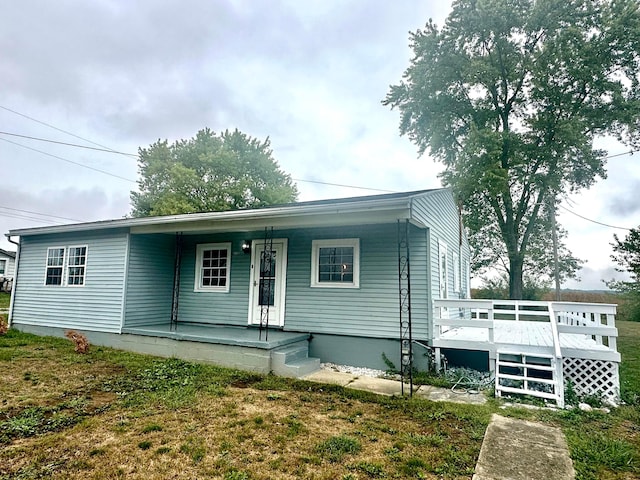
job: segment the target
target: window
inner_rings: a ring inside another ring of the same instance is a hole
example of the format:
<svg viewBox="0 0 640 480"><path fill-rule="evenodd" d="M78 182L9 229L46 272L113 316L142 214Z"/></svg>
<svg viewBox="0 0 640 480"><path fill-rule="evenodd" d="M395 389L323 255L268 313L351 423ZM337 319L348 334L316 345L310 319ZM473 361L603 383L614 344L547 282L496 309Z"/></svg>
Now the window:
<svg viewBox="0 0 640 480"><path fill-rule="evenodd" d="M75 246L73 247L69 247L68 252L67 283L67 285L84 285L85 275L85 269L87 254L87 246Z"/></svg>
<svg viewBox="0 0 640 480"><path fill-rule="evenodd" d="M4 275L6 270L6 260L0 260L0 275Z"/></svg>
<svg viewBox="0 0 640 480"><path fill-rule="evenodd" d="M445 243L439 242L439 280L440 298L444 299L448 298L448 274L447 247Z"/></svg>
<svg viewBox="0 0 640 480"><path fill-rule="evenodd" d="M204 291L229 292L231 243L217 243L215 244L203 244L197 245L196 252L196 274L194 291Z"/></svg>
<svg viewBox="0 0 640 480"><path fill-rule="evenodd" d="M83 246L59 247L51 247L47 249L47 255L45 279L45 285L58 286L83 286L85 283L85 279L87 255L87 245ZM66 269L66 278L64 273Z"/></svg>
<svg viewBox="0 0 640 480"><path fill-rule="evenodd" d="M460 266L459 257L457 253L453 253L453 283L455 292L461 292L461 283Z"/></svg>
<svg viewBox="0 0 640 480"><path fill-rule="evenodd" d="M359 239L337 239L335 240L313 240L312 245L311 287L345 288L359 288Z"/></svg>
<svg viewBox="0 0 640 480"><path fill-rule="evenodd" d="M65 254L65 247L54 247L47 249L46 274L45 285L62 285Z"/></svg>

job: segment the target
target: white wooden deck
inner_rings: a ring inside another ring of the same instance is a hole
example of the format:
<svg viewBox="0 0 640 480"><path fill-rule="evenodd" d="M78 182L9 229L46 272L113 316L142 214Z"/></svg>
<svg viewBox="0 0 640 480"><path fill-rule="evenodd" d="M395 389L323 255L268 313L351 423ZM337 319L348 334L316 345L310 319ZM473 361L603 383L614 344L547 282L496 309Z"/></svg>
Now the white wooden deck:
<svg viewBox="0 0 640 480"><path fill-rule="evenodd" d="M543 302L496 300L435 300L432 346L436 348L436 367L439 368L440 355L439 350L443 348L484 351L488 352L490 368L496 372L496 393L513 392L555 400L559 406L563 406L565 381L571 381L579 393L600 395L615 403L619 398L619 373L618 368L621 358L617 350L617 330L615 326L616 305L561 302ZM527 375L534 369L552 371L552 379L543 381L551 386L552 392L543 392L528 388L530 384L541 381ZM548 366L541 366L536 357L548 361Z"/></svg>
<svg viewBox="0 0 640 480"><path fill-rule="evenodd" d="M528 354L545 353L559 357L565 357L620 362L620 356L616 348L615 305L562 302L549 302L486 300L435 300L433 346L439 348L454 348L487 351L494 357L497 350Z"/></svg>
<svg viewBox="0 0 640 480"><path fill-rule="evenodd" d="M494 336L493 343L511 350L526 353L527 347L540 347L546 350L552 349L554 345L552 331L550 323L546 322L515 321L509 320L494 320ZM446 346L478 350L485 350L489 343L489 328L461 327L453 327L439 334L440 346ZM591 335L571 333L559 334L560 346L561 350L575 350L582 353L579 358L585 355L590 359L589 352L604 352L606 356L610 356L611 350L607 345L599 344ZM614 358L620 358L613 355Z"/></svg>

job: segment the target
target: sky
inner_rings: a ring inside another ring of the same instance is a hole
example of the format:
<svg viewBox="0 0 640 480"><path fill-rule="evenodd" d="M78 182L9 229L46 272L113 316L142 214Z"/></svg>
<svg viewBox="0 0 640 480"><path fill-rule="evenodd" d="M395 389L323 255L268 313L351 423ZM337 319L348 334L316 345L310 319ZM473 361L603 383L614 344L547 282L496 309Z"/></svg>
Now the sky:
<svg viewBox="0 0 640 480"><path fill-rule="evenodd" d="M346 2L339 0L148 0L42 1L5 2L0 20L0 157L0 232L27 227L123 217L130 212L129 195L137 187L136 151L159 140L189 138L206 126L217 132L236 128L258 139L270 138L273 155L283 170L296 179L301 201L441 187L438 175L443 167L427 155L418 156L417 147L399 133L399 113L381 105L390 85L398 83L410 60L409 32L423 27L430 18L442 25L450 9L450 2L363 0ZM608 161L608 178L563 202L557 220L569 231L568 246L576 256L588 261L580 272L581 282L566 282L565 288L604 289L603 280L616 276L610 257L614 232L624 236L627 231L599 225L574 214L613 226L629 228L640 225L640 154L616 156ZM131 155L121 155L27 139L16 134L113 150ZM630 149L604 138L598 143L614 155ZM16 249L2 236L0 248ZM363 188L337 187L314 182L325 182Z"/></svg>

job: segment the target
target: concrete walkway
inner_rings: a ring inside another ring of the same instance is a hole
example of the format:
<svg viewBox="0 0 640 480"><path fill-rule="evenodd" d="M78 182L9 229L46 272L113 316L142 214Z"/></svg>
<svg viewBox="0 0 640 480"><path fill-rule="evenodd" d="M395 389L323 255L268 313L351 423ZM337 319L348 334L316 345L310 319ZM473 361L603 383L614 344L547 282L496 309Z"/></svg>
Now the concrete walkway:
<svg viewBox="0 0 640 480"><path fill-rule="evenodd" d="M399 381L386 379L354 375L354 374L321 369L306 376L303 379L316 382L338 385L358 390L368 391L383 395L394 396L399 396L402 392L402 386ZM486 396L482 393L471 394L462 392L453 392L449 389L424 385L414 389L414 395L434 401L446 401L456 403L483 404L487 402ZM405 385L405 394L409 392L409 385Z"/></svg>
<svg viewBox="0 0 640 480"><path fill-rule="evenodd" d="M575 473L564 436L560 429L546 425L522 420L504 417L494 414L488 427L482 445L473 480L571 480L575 479Z"/></svg>
<svg viewBox="0 0 640 480"><path fill-rule="evenodd" d="M485 434L473 480L574 480L575 473L564 436L560 429L543 424L505 417L494 414ZM320 370L302 378L306 380L330 384L392 396L401 394L401 385L399 381L361 376L328 370ZM484 394L455 393L448 389L429 386L421 386L414 391L414 395L434 401L445 401L459 403L484 404L487 400ZM405 384L405 393L409 387Z"/></svg>

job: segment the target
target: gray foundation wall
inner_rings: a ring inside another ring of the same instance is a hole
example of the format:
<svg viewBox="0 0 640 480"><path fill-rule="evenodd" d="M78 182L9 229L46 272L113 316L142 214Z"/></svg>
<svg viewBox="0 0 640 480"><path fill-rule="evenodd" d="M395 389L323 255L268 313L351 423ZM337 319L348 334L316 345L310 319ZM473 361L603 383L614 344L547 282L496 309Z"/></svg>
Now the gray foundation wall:
<svg viewBox="0 0 640 480"><path fill-rule="evenodd" d="M179 341L166 338L147 336L83 331L77 330L86 336L90 344L109 347L133 352L164 357L173 357L197 362L208 363L266 374L271 371L271 354L270 350L231 345ZM20 331L42 336L64 337L65 329L53 327L44 327L20 324L12 327Z"/></svg>
<svg viewBox="0 0 640 480"><path fill-rule="evenodd" d="M400 369L400 341L396 339L387 339L317 334L313 334L310 344L309 356L319 358L324 363L329 362L342 365L360 366L384 370L390 369L383 360L383 352L394 365L396 369ZM427 359L424 354L428 351L423 347L414 343L414 367L420 370L426 370L428 366Z"/></svg>

